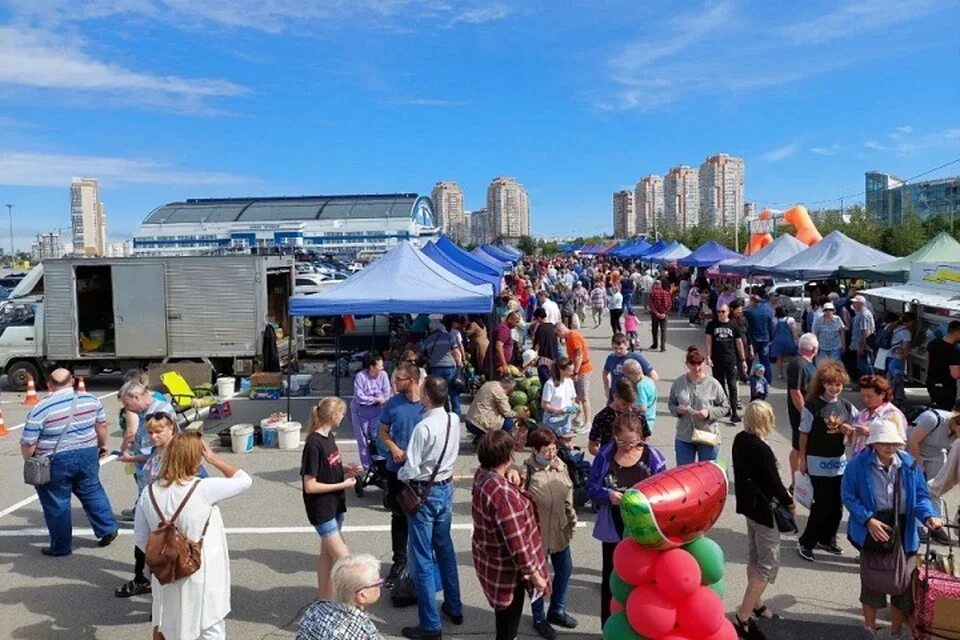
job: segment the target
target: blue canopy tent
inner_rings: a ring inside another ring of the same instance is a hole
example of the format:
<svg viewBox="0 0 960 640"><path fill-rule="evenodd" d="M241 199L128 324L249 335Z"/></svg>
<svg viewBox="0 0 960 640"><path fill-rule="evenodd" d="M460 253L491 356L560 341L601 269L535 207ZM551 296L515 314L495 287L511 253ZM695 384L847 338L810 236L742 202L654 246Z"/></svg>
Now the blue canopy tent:
<svg viewBox="0 0 960 640"><path fill-rule="evenodd" d="M650 247L652 248L643 254L642 259L647 261L656 260L659 255L672 249L679 245L679 242L675 241L661 241L658 243L662 243L659 248Z"/></svg>
<svg viewBox="0 0 960 640"><path fill-rule="evenodd" d="M480 245L479 249L485 252L494 258L500 261L512 264L516 263L517 259L516 257L490 244Z"/></svg>
<svg viewBox="0 0 960 640"><path fill-rule="evenodd" d="M469 253L482 262L489 266L499 270L499 273L504 274L510 267L510 263L498 259L489 254L478 247Z"/></svg>
<svg viewBox="0 0 960 640"><path fill-rule="evenodd" d="M790 258L807 249L807 245L787 233L779 237L772 243L763 248L759 251L732 264L723 266L721 271L746 276L752 276L756 271L772 267Z"/></svg>
<svg viewBox="0 0 960 640"><path fill-rule="evenodd" d="M457 262L439 249L433 243L429 243L420 250L440 266L446 270L460 277L470 283L475 285L490 284L493 288L494 294L499 294L502 279L498 276L483 272L476 271L468 267Z"/></svg>
<svg viewBox="0 0 960 640"><path fill-rule="evenodd" d="M491 313L493 306L493 288L488 284L473 284L444 269L406 241L402 241L371 265L349 277L343 282L317 294L294 296L290 298L290 316L445 313Z"/></svg>
<svg viewBox="0 0 960 640"><path fill-rule="evenodd" d="M611 249L606 252L606 255L614 257L621 257L621 252L634 242L631 240L623 240L625 241L620 241L618 245Z"/></svg>
<svg viewBox="0 0 960 640"><path fill-rule="evenodd" d="M834 231L815 245L771 267L755 270L759 274L781 276L804 280L818 279L835 277L842 267L870 267L893 261L895 257L853 240L839 231Z"/></svg>
<svg viewBox="0 0 960 640"><path fill-rule="evenodd" d="M670 243L662 239L659 239L642 251L635 257L646 261L651 256L661 251L669 245Z"/></svg>
<svg viewBox="0 0 960 640"><path fill-rule="evenodd" d="M652 246L646 239L640 239L631 245L622 252L622 257L629 259L636 259L641 257Z"/></svg>
<svg viewBox="0 0 960 640"><path fill-rule="evenodd" d="M523 258L525 254L517 248L511 245L503 244L493 245L495 247L507 253L512 255L517 261Z"/></svg>
<svg viewBox="0 0 960 640"><path fill-rule="evenodd" d="M699 247L687 256L678 260L679 265L690 267L708 268L727 260L734 260L743 258L742 255L725 247L716 241L709 241Z"/></svg>
<svg viewBox="0 0 960 640"><path fill-rule="evenodd" d="M445 236L442 236L433 243L436 248L458 263L474 271L491 275L501 278L503 272L502 268L498 266L492 266L459 247Z"/></svg>
<svg viewBox="0 0 960 640"><path fill-rule="evenodd" d="M647 258L662 264L677 261L690 255L691 255L692 251L682 243L676 242L674 246L657 253L655 256Z"/></svg>

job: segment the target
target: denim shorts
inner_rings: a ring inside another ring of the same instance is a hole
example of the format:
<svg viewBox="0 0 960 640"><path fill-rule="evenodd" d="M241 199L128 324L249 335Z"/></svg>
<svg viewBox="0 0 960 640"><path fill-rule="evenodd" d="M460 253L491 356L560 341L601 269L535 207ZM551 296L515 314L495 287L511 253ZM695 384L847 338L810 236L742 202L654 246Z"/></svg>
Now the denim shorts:
<svg viewBox="0 0 960 640"><path fill-rule="evenodd" d="M335 517L324 522L314 525L315 529L322 539L337 533L339 533L343 523L344 515L341 513Z"/></svg>

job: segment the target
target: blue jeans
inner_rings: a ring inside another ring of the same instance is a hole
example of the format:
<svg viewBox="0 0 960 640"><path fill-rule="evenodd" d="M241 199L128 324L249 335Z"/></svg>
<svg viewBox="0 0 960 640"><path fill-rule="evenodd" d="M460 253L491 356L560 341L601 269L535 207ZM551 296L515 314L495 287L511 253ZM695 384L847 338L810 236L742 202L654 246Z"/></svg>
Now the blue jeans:
<svg viewBox="0 0 960 640"><path fill-rule="evenodd" d="M440 579L448 611L455 616L461 614L463 608L461 600L456 556L451 535L453 487L451 483L434 485L425 502L414 516L409 516L409 556L410 574L416 586L419 621L418 628L427 631L440 631L441 621L436 600L435 568L439 567Z"/></svg>
<svg viewBox="0 0 960 640"><path fill-rule="evenodd" d="M108 498L99 479L98 449L94 446L55 454L51 462L51 481L45 485L35 487L40 501L51 541L51 549L54 554L67 554L72 552L71 493L79 499L96 536L101 538L118 530L118 525Z"/></svg>
<svg viewBox="0 0 960 640"><path fill-rule="evenodd" d="M861 376L874 375L874 370L873 364L874 360L874 354L869 349L865 349L862 354L857 353L857 373Z"/></svg>
<svg viewBox="0 0 960 640"><path fill-rule="evenodd" d="M552 584L552 591L549 610L550 614L561 614L565 612L565 600L570 578L572 573L572 556L570 546L567 546L564 550L550 554L550 560L553 568L554 576ZM546 620L544 608L544 596L531 603L533 622L542 622Z"/></svg>
<svg viewBox="0 0 960 640"><path fill-rule="evenodd" d="M820 349L816 358L816 363L819 367L820 363L827 359L842 363L843 361L843 355L842 350L838 349L834 350L824 350Z"/></svg>
<svg viewBox="0 0 960 640"><path fill-rule="evenodd" d="M771 385L773 381L773 371L770 356L770 342L754 342L753 347L756 355L756 359L765 367L765 371L764 376Z"/></svg>
<svg viewBox="0 0 960 640"><path fill-rule="evenodd" d="M450 385L456 376L457 371L457 367L432 367L429 371L429 375L435 375L444 379L448 384L450 404L450 410L457 415L461 416L461 402L459 393L454 393Z"/></svg>
<svg viewBox="0 0 960 640"><path fill-rule="evenodd" d="M719 447L714 446L691 443L675 439L676 462L677 466L693 463L699 461L711 461L718 459Z"/></svg>

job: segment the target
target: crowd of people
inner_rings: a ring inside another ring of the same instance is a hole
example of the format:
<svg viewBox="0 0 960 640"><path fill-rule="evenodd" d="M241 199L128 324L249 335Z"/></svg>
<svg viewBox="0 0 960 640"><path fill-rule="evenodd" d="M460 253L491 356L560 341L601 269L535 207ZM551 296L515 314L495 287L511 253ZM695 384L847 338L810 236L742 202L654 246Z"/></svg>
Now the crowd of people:
<svg viewBox="0 0 960 640"><path fill-rule="evenodd" d="M650 327L649 351L666 350L668 319L672 313L703 331L705 344L684 349L684 373L670 384L664 407L675 417L673 465L718 460L725 424L743 424L732 444L736 510L747 519L747 588L733 618L740 637L763 638L757 619L780 617L764 604L763 592L778 577L781 530L774 517L777 509L794 514L794 478L808 480L813 497L806 526L796 542L800 559L816 563L818 553L844 554L838 539L844 508L848 513L847 540L865 558L894 538L914 562L921 535L942 536L943 521L929 495L938 496L960 481L960 407L954 407L960 370L960 321L929 343L931 407L911 424L901 410L906 360L915 337L910 314L877 326L868 302L852 288L846 295L818 290L801 313L786 296L768 296L761 286L745 291L671 268L658 272L609 261L565 258L527 262L506 278L493 317L455 316L416 318L403 346L393 354L368 353L354 379L351 403L329 396L313 407L300 470L305 515L320 537L316 599L299 621L298 639L380 638L367 612L385 589L408 585L417 608L417 622L401 629L405 638L441 639L444 621L460 626L465 619L452 532L454 467L465 435L472 439L478 463L472 488L472 557L477 579L494 613L496 640L514 640L529 599L534 631L549 640L579 624L566 610L566 595L576 563L570 548L578 520L575 492L581 488L596 511L591 535L600 542L600 620L610 617L613 550L625 533L619 505L629 487L668 468L667 456L648 441L657 423L659 374L643 353L644 327ZM118 598L152 593L155 631L168 640L225 638L230 584L226 537L217 505L251 487L251 477L220 457L196 434L180 432L172 405L133 371L119 393L123 431L119 461L133 466L139 500L119 517L134 522L134 578L116 589ZM70 493L78 495L102 547L114 541L119 525L98 477L97 457L107 450L107 417L95 396L74 392L70 372L57 369L50 377L51 394L30 413L22 436L23 457L51 456L52 482L37 488L52 543L42 553L59 557L71 553ZM383 579L376 558L351 551L342 533L347 492L360 481L380 484L390 515L392 565ZM201 547L203 570L164 585L147 575L149 538L168 520ZM785 388L791 438L790 483L785 486L768 439L776 427L770 387ZM891 598L893 634L901 633L912 595L880 591L871 583L860 590L864 627L876 634L876 612ZM602 363L593 361L581 328L588 322L596 329L609 317L611 351ZM344 464L335 432L348 414L359 449L359 464ZM540 382L534 408L511 406L511 393L524 378ZM606 404L594 412L588 398L595 368L600 372ZM592 461L585 461L575 439L585 433ZM741 402L740 384L748 384L750 398ZM859 390L861 409L847 397ZM472 396L464 413L461 395Z"/></svg>

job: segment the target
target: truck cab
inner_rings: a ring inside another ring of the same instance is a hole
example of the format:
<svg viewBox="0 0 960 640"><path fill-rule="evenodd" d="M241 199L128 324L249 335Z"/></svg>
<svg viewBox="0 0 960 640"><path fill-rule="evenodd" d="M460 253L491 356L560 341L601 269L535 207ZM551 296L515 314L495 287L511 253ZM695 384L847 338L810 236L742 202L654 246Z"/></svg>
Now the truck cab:
<svg viewBox="0 0 960 640"><path fill-rule="evenodd" d="M39 365L43 355L43 304L41 298L12 298L0 303L0 370L8 375L8 386L16 390L26 389L28 377L33 377L37 384L42 383L43 372Z"/></svg>

